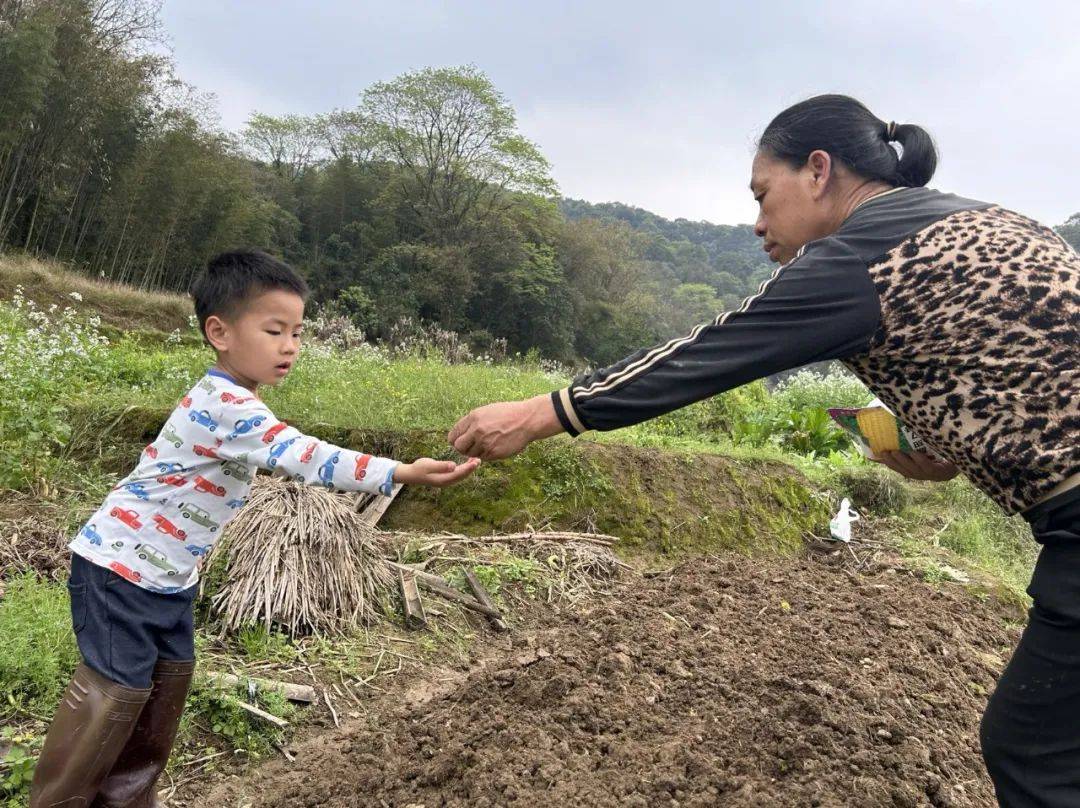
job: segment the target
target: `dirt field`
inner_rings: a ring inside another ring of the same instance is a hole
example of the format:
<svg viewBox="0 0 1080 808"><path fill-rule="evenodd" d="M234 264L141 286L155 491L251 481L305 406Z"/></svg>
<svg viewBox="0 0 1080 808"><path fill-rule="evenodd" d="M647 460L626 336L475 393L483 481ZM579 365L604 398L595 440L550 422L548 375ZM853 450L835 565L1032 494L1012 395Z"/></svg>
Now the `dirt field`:
<svg viewBox="0 0 1080 808"><path fill-rule="evenodd" d="M959 588L930 587L902 573L854 574L812 561L711 560L683 566L665 575L628 582L614 597L583 612L551 613L539 626L486 646L501 649L467 671L446 672L440 684L420 683L403 703L401 695L375 703L368 716L299 746L297 761L272 760L244 780L218 785L199 805L222 806L562 806L990 806L995 803L978 751L977 728L982 706L1016 637L994 605L978 602Z"/></svg>

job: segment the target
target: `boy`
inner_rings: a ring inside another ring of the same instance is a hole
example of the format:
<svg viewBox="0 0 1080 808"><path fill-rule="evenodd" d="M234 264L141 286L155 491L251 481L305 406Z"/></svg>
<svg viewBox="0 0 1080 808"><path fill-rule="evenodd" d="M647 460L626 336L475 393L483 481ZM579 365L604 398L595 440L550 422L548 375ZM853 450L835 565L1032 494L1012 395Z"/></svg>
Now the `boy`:
<svg viewBox="0 0 1080 808"><path fill-rule="evenodd" d="M211 261L192 289L196 313L205 338L218 355L215 364L181 401L156 440L145 449L135 470L118 485L69 545L73 553L70 590L74 628L83 662L74 674L49 731L33 779L30 806L156 807L155 783L168 760L194 669L193 605L201 560L244 501L257 469L279 470L308 484L388 494L394 482L440 486L455 483L476 470L478 458L460 464L423 458L409 465L343 449L306 436L276 419L257 394L260 385L276 385L286 376L297 358L307 285L290 267L262 252L226 252Z"/></svg>

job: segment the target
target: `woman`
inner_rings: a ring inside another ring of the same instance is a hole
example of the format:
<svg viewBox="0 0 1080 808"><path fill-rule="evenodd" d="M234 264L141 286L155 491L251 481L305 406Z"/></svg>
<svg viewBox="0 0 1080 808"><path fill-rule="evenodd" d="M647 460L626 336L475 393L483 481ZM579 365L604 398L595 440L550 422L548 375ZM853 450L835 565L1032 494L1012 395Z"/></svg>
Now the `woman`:
<svg viewBox="0 0 1080 808"><path fill-rule="evenodd" d="M962 471L1008 513L1024 513L1042 547L1029 591L1034 600L1027 629L989 704L980 729L984 756L1002 806L1080 806L1080 445L1080 389L1077 359L1080 330L1080 257L1053 231L1001 207L926 189L936 167L935 147L921 127L883 122L853 98L830 95L811 98L784 111L766 127L753 162L751 189L761 208L755 230L778 269L738 310L722 314L684 337L634 354L610 367L578 378L566 389L525 401L493 404L476 409L456 425L449 438L460 453L498 459L516 453L531 441L563 432L612 429L640 422L758 378L815 361L839 359L933 448L935 455L889 453L881 462L912 479L946 480Z"/></svg>

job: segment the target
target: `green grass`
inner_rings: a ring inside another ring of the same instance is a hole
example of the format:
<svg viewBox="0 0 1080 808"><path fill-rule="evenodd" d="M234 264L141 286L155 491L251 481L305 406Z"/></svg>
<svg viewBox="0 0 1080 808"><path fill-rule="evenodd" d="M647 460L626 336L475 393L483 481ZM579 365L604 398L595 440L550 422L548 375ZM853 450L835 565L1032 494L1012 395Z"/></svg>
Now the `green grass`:
<svg viewBox="0 0 1080 808"><path fill-rule="evenodd" d="M363 429L448 429L472 408L494 401L523 398L554 390L568 381L531 367L506 364L449 365L435 359L405 357L391 360L369 350L356 350L324 356L315 351L303 351L293 371L279 386L262 388L260 394L279 417ZM111 363L100 383L77 392L75 398L113 408L137 401L142 406L172 408L214 361L208 348L152 346L131 338L112 346Z"/></svg>
<svg viewBox="0 0 1080 808"><path fill-rule="evenodd" d="M79 660L72 629L68 594L64 585L40 580L30 572L3 582L6 590L0 602L0 719L19 713L43 716L51 714Z"/></svg>
<svg viewBox="0 0 1080 808"><path fill-rule="evenodd" d="M1008 517L984 495L963 479L957 479L947 483L925 488L921 496L906 513L909 531L913 536L908 545L917 548L943 549L963 560L966 565L987 575L991 580L999 582L1021 602L1026 598L1025 592L1040 547L1032 537L1028 523L1019 516Z"/></svg>

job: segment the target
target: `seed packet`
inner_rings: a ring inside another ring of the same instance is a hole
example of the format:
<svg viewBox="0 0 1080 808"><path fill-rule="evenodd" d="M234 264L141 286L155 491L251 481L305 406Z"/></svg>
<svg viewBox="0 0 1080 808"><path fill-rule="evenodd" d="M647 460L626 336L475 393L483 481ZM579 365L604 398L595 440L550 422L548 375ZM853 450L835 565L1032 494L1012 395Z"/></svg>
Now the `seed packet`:
<svg viewBox="0 0 1080 808"><path fill-rule="evenodd" d="M897 451L905 453L928 451L922 440L896 418L894 414L876 399L866 407L862 408L829 408L828 413L836 423L853 437L857 446L866 457L874 458L879 451Z"/></svg>

